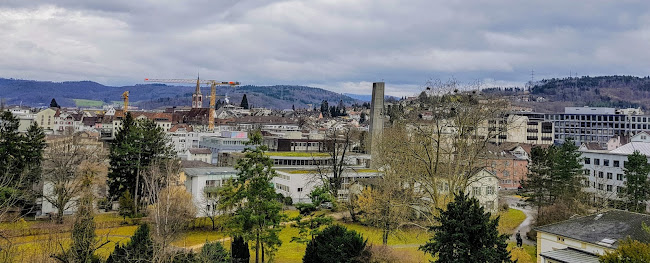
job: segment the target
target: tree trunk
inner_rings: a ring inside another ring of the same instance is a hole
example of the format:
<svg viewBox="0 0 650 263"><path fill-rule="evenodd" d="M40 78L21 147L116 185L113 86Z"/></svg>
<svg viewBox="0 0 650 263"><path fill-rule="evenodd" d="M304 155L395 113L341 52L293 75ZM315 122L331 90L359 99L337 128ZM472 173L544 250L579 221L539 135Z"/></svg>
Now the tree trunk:
<svg viewBox="0 0 650 263"><path fill-rule="evenodd" d="M257 233L256 238L256 246L255 251L256 249L255 262L258 263L259 263L259 256L260 242L259 233Z"/></svg>
<svg viewBox="0 0 650 263"><path fill-rule="evenodd" d="M214 217L210 217L212 224L212 229L214 232L215 228L215 218Z"/></svg>
<svg viewBox="0 0 650 263"><path fill-rule="evenodd" d="M388 229L384 229L382 235L382 243L385 247L387 244L388 239L389 231Z"/></svg>
<svg viewBox="0 0 650 263"><path fill-rule="evenodd" d="M59 224L63 224L64 207L65 206L59 206L61 207L57 207L56 223Z"/></svg>

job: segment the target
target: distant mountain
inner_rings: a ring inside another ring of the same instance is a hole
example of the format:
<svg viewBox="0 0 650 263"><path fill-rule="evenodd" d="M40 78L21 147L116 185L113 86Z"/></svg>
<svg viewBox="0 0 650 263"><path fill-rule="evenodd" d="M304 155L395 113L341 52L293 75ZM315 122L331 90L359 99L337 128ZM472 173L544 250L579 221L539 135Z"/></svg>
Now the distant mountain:
<svg viewBox="0 0 650 263"><path fill-rule="evenodd" d="M89 101L79 101L79 99L88 100L94 100L93 104L110 104L122 101L121 94L128 89L130 93L130 103L145 109L150 109L171 106L191 106L191 96L195 88L190 85L186 86L172 86L164 84L140 84L119 87L107 86L91 81L57 82L10 79L0 78L0 98L5 99L7 104L19 104L33 106L47 106L52 98L55 98L60 105L67 106L86 105ZM327 100L331 106L342 100L346 104L360 103L359 100L323 89L303 86L280 85L272 86L253 86L247 85L236 87L217 87L218 98L224 100L223 96L228 96L231 103L239 105L243 94L247 94L249 105L256 107L264 107L276 109L299 108L306 108L310 103L312 107L319 107L322 100ZM202 92L206 99L210 92L210 87L202 87ZM206 101L206 106L210 102Z"/></svg>
<svg viewBox="0 0 650 263"><path fill-rule="evenodd" d="M370 102L372 99L372 95L357 94L343 93L343 95L345 95L354 99L365 102ZM399 98L397 97L386 95L385 98L387 100L393 100L391 99L399 100Z"/></svg>

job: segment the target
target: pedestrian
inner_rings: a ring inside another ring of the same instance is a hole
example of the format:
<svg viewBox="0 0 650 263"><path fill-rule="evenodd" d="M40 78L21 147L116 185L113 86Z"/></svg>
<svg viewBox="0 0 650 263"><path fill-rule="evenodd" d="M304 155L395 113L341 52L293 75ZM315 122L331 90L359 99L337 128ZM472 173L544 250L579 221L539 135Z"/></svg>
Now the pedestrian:
<svg viewBox="0 0 650 263"><path fill-rule="evenodd" d="M516 239L517 247L522 247L523 244L523 240L520 233L520 230L518 230L518 232L516 234Z"/></svg>

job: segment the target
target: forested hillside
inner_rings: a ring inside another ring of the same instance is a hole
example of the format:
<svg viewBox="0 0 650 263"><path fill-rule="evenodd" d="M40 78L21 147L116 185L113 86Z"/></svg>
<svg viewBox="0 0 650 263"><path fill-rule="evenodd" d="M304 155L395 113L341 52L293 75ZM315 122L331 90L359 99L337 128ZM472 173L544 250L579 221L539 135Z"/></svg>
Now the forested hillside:
<svg viewBox="0 0 650 263"><path fill-rule="evenodd" d="M63 106L74 106L80 104L76 99L92 100L99 104L108 104L121 101L121 94L127 89L130 93L130 103L143 108L150 109L168 106L185 106L190 105L191 97L195 87L191 86L173 86L162 84L141 84L119 87L107 86L91 81L58 82L6 79L0 78L0 98L4 99L7 104L18 104L34 106L47 106L53 97ZM296 108L303 108L310 104L318 107L323 99L333 103L341 100L348 105L359 101L350 97L323 89L303 86L278 85L276 86L258 86L218 87L217 93L223 100L223 96L227 95L233 103L238 104L244 94L246 94L250 105L257 107L265 107L277 109L287 109L295 105ZM202 91L205 97L209 94L209 87L202 87Z"/></svg>
<svg viewBox="0 0 650 263"><path fill-rule="evenodd" d="M586 76L577 78L550 79L539 81L531 90L532 96L541 96L553 103L564 103L569 102L575 106L595 106L625 108L626 107L642 107L645 109L650 109L650 77L620 76L601 76L593 77Z"/></svg>

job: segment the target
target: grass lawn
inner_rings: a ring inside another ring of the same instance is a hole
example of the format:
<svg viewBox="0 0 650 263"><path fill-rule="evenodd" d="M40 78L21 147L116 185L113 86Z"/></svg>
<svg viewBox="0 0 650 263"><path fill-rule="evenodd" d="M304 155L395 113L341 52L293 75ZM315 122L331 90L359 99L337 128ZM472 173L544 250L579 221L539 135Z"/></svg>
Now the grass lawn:
<svg viewBox="0 0 650 263"><path fill-rule="evenodd" d="M223 232L211 231L204 230L200 231L191 231L184 233L176 240L171 244L178 247L190 247L206 243L206 241L215 241L227 237Z"/></svg>
<svg viewBox="0 0 650 263"><path fill-rule="evenodd" d="M96 100L78 99L73 99L77 107L100 107L104 104L102 101Z"/></svg>
<svg viewBox="0 0 650 263"><path fill-rule="evenodd" d="M515 209L510 208L507 212L499 212L500 217L498 229L500 233L505 234L512 235L515 229L525 220L526 216L522 211Z"/></svg>
<svg viewBox="0 0 650 263"><path fill-rule="evenodd" d="M536 247L531 245L528 245L524 244L522 248L517 248L515 243L513 242L509 242L508 245L508 249L511 253L512 259L517 259L519 263L532 263L537 262L536 257Z"/></svg>

